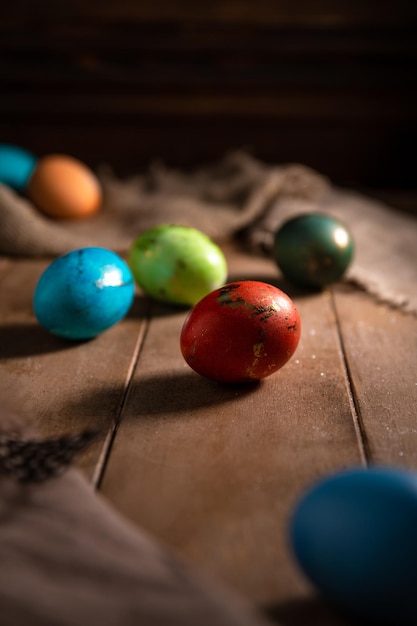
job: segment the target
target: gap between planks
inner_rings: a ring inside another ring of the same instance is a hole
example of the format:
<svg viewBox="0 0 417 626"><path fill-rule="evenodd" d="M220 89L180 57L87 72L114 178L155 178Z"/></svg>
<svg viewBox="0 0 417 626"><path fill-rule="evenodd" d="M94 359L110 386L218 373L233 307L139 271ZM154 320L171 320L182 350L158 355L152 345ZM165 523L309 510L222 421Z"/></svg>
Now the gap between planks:
<svg viewBox="0 0 417 626"><path fill-rule="evenodd" d="M337 341L341 359L341 365L346 383L346 389L354 427L356 435L361 462L366 468L369 464L369 448L361 415L358 401L346 351L339 317L333 289L329 290L331 295L330 301L335 320Z"/></svg>
<svg viewBox="0 0 417 626"><path fill-rule="evenodd" d="M108 431L91 480L91 484L94 489L99 490L101 485L113 445L126 403L136 367L143 347L150 323L149 311L143 323L141 326L137 338L129 367L127 373L119 405L117 411Z"/></svg>

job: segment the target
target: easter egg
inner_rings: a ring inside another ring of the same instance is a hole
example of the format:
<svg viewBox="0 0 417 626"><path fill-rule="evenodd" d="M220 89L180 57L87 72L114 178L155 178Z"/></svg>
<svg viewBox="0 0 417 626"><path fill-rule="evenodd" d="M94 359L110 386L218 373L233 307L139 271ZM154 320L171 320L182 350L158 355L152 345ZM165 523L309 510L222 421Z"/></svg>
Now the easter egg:
<svg viewBox="0 0 417 626"><path fill-rule="evenodd" d="M227 265L225 257L219 246L212 241L207 235L197 229L173 224L161 224L144 232L133 242L129 254L129 263L135 278L137 282L145 293L158 300L170 303L193 305L205 295L225 282L227 277Z"/></svg>
<svg viewBox="0 0 417 626"><path fill-rule="evenodd" d="M40 159L28 183L27 192L29 197L39 210L51 217L63 219L77 219L89 217L99 210L102 199L101 187L98 180L92 171L80 161L72 157L53 153Z"/></svg>
<svg viewBox="0 0 417 626"><path fill-rule="evenodd" d="M126 315L133 301L134 295L134 280L128 265L115 253L107 249L91 247L78 249L55 259L42 274L36 286L33 301L35 315L40 324L53 334L69 339L79 340L92 338L114 325Z"/></svg>
<svg viewBox="0 0 417 626"><path fill-rule="evenodd" d="M301 286L313 288L321 288L340 279L348 267L353 257L354 248L352 236L347 228L341 222L330 216L321 214L303 214L287 220L275 234L272 255L285 277L291 281Z"/></svg>
<svg viewBox="0 0 417 626"><path fill-rule="evenodd" d="M417 474L397 469L375 467L370 469L349 469L326 478L306 492L296 506L290 521L290 538L296 559L306 575L330 602L355 618L370 623L398 626L417 624L417 542L416 538L417 518Z"/></svg>
<svg viewBox="0 0 417 626"><path fill-rule="evenodd" d="M259 281L249 280L229 283L209 293L192 308L184 322L180 337L180 347L185 360L191 368L201 375L219 382L236 383L257 381L271 375L283 366L293 355L299 342L301 325L299 315L295 305L288 295L273 285Z"/></svg>
<svg viewBox="0 0 417 626"><path fill-rule="evenodd" d="M0 183L8 186L19 192L23 192L34 169L37 163L37 158L32 154L24 149L17 146L5 144L0 144Z"/></svg>

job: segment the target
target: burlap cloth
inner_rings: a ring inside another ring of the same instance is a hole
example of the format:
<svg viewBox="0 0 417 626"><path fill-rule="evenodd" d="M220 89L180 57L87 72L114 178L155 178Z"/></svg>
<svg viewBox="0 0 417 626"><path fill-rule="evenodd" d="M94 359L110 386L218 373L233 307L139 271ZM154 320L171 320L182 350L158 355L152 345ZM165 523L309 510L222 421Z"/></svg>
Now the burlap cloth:
<svg viewBox="0 0 417 626"><path fill-rule="evenodd" d="M148 171L125 180L118 179L109 168L102 167L98 173L103 189L104 200L101 213L85 221L59 223L42 216L27 199L20 197L4 186L0 186L0 255L54 256L84 245L97 245L107 247L124 254L136 236L145 229L160 223L178 223L199 228L218 241L239 237L252 252L268 254L274 231L290 216L304 212L321 211L341 219L351 230L355 243L355 258L344 280L354 282L378 299L413 314L417 314L417 221L414 216L401 212L355 192L338 188L322 175L302 165L294 164L275 166L266 165L243 152L235 152L225 156L220 162L189 172L170 170L160 164L153 164Z"/></svg>
<svg viewBox="0 0 417 626"><path fill-rule="evenodd" d="M101 496L96 493L77 470L65 468L59 472L59 465L79 437L73 434L55 441L39 440L13 415L0 408L0 622L4 626L267 626L267 620L240 597L188 563L176 553L124 519ZM38 467L47 465L49 455L53 472L47 476Z"/></svg>

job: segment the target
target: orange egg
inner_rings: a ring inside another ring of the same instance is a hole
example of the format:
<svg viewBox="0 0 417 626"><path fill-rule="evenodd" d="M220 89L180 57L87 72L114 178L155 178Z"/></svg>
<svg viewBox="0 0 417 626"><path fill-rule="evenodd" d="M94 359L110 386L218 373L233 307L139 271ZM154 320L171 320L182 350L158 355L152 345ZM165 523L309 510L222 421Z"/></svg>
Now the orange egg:
<svg viewBox="0 0 417 626"><path fill-rule="evenodd" d="M102 191L98 180L92 171L80 161L72 157L59 154L51 154L40 159L28 183L27 192L29 197L37 207L46 214L54 218L71 219L85 218L99 211L102 199Z"/></svg>

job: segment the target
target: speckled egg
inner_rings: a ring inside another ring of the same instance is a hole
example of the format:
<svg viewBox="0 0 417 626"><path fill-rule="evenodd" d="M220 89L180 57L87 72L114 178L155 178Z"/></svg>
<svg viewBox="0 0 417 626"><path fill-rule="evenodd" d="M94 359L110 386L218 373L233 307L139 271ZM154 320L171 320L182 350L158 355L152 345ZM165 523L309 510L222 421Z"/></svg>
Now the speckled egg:
<svg viewBox="0 0 417 626"><path fill-rule="evenodd" d="M24 191L31 176L37 164L37 159L33 154L26 150L17 146L6 144L0 144L0 183L4 184L20 192Z"/></svg>
<svg viewBox="0 0 417 626"><path fill-rule="evenodd" d="M69 339L76 340L91 339L120 321L127 313L133 301L134 295L134 279L128 266L115 252L102 248L91 247L78 249L56 259L48 266L41 276L35 289L33 301L35 315L41 325L53 334Z"/></svg>
<svg viewBox="0 0 417 626"><path fill-rule="evenodd" d="M290 522L290 538L296 559L304 572L330 602L361 623L397 626L411 626L417 624L417 542L416 538L417 518L417 473L398 469L374 467L370 469L350 469L327 477L306 492L296 507Z"/></svg>
<svg viewBox="0 0 417 626"><path fill-rule="evenodd" d="M272 256L286 278L298 285L310 288L319 289L340 279L347 269L353 258L354 247L352 235L346 226L336 219L329 215L314 213L295 216L284 223L275 234Z"/></svg>
<svg viewBox="0 0 417 626"><path fill-rule="evenodd" d="M129 263L136 280L144 292L154 298L165 302L188 305L192 305L212 290L225 283L227 275L227 265L225 257L219 246L212 241L206 234L194 228L172 224L162 224L144 232L133 242L129 254Z"/></svg>
<svg viewBox="0 0 417 626"><path fill-rule="evenodd" d="M301 322L297 308L289 296L273 285L265 282L248 280L229 283L209 293L193 307L184 322L180 337L180 347L185 360L191 368L204 377L220 382L233 383L242 383L258 381L271 375L285 365L295 352L300 338Z"/></svg>
<svg viewBox="0 0 417 626"><path fill-rule="evenodd" d="M40 159L30 178L27 188L28 196L39 210L51 217L61 219L79 219L86 218L96 213L100 208L102 200L102 194L101 187L97 178L94 174L84 163L70 156L58 154L51 154Z"/></svg>

